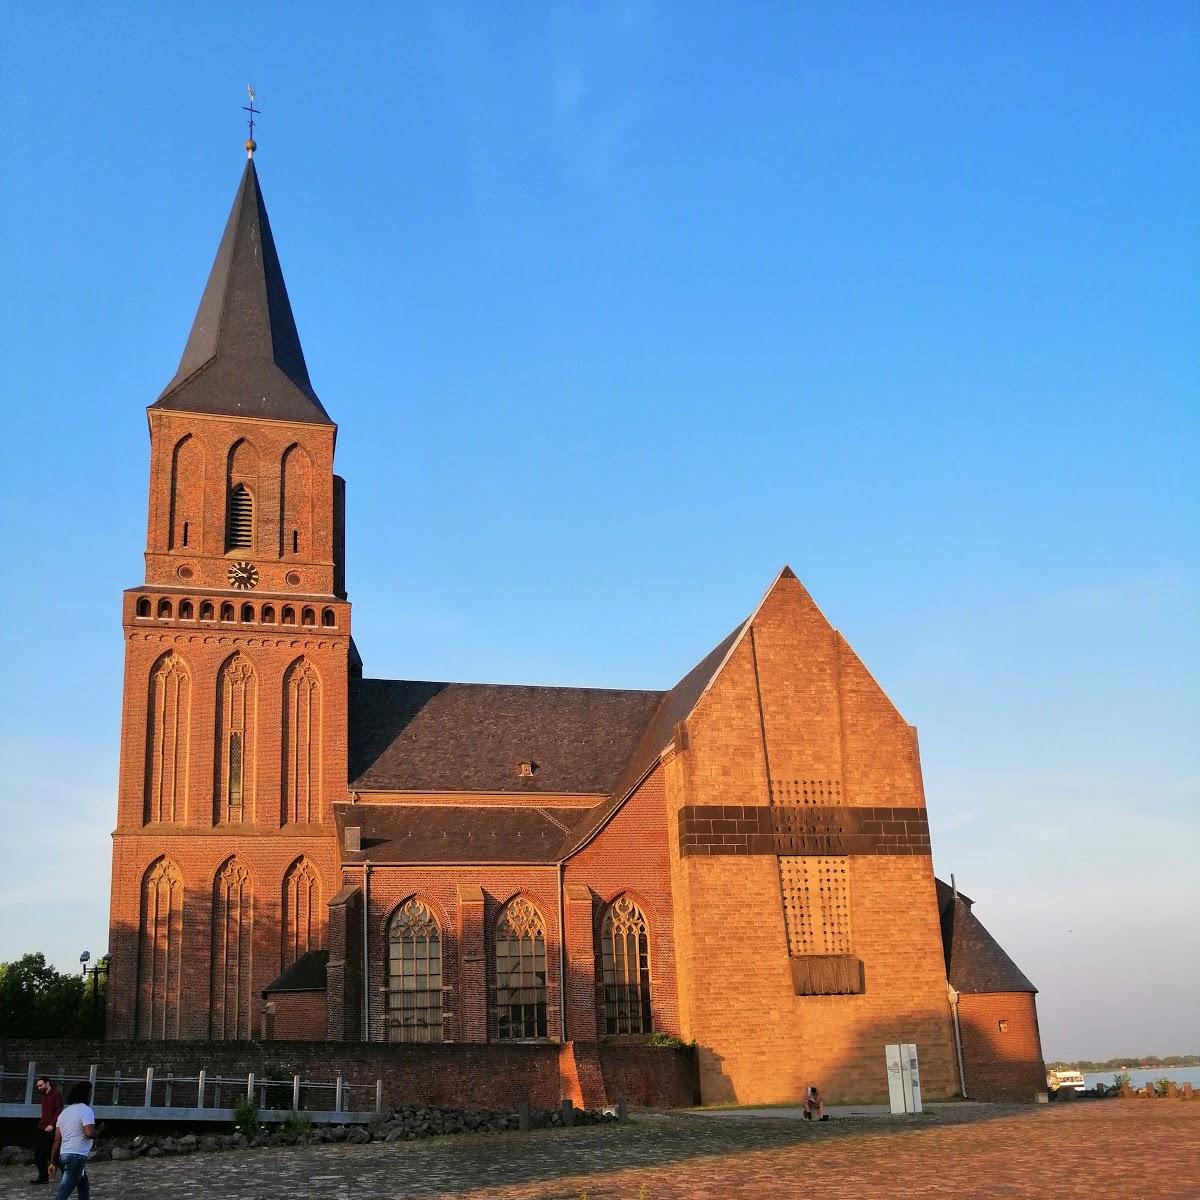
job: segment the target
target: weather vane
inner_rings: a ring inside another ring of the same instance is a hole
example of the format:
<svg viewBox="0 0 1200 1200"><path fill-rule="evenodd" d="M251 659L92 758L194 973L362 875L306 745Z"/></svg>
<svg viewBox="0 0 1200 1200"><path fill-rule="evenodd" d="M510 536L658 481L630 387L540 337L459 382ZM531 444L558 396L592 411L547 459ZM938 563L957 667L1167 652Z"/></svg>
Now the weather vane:
<svg viewBox="0 0 1200 1200"><path fill-rule="evenodd" d="M254 138L255 115L261 115L261 111L254 107L256 97L252 86L247 83L247 91L250 103L243 107L243 111L247 111L249 115L248 120L249 136L245 144L248 157L252 158L257 147Z"/></svg>

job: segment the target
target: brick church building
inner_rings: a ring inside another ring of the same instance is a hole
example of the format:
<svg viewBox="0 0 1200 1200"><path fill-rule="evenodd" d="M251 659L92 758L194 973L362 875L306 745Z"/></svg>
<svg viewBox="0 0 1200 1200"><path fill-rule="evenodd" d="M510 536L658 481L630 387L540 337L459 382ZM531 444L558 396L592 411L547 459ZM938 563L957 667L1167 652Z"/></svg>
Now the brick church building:
<svg viewBox="0 0 1200 1200"><path fill-rule="evenodd" d="M148 410L151 451L145 581L124 594L125 675L117 826L114 834L108 1035L111 1039L232 1040L558 1045L565 1091L591 1103L605 1097L604 1048L662 1033L695 1043L704 1102L795 1100L813 1080L833 1099L886 1097L885 1043L917 1043L925 1095L1030 1095L1045 1086L1032 986L972 915L971 902L935 882L916 735L789 568L782 569L758 604L679 681L663 692L370 679L354 642L344 554L345 484L334 472L335 426L311 384L251 154L175 377Z"/></svg>

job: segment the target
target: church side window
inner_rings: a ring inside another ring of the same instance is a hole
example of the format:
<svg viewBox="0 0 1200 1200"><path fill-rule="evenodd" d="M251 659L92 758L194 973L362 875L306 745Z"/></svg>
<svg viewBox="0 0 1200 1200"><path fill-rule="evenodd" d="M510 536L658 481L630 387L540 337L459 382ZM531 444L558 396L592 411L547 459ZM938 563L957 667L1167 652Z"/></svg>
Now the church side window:
<svg viewBox="0 0 1200 1200"><path fill-rule="evenodd" d="M547 984L545 927L541 914L527 899L518 896L503 909L497 922L495 946L495 968L496 974L495 1011L498 1040L527 1040L547 1037Z"/></svg>
<svg viewBox="0 0 1200 1200"><path fill-rule="evenodd" d="M619 897L607 910L602 927L602 957L605 1010L605 1032L610 1035L648 1033L652 1031L648 930L646 918L638 906L628 897Z"/></svg>
<svg viewBox="0 0 1200 1200"><path fill-rule="evenodd" d="M441 944L439 924L428 906L414 896L393 913L388 925L387 952L386 1036L390 1042L440 1042L442 1038L442 1019Z"/></svg>
<svg viewBox="0 0 1200 1200"><path fill-rule="evenodd" d="M254 515L254 503L252 494L244 484L238 484L229 493L226 549L253 548Z"/></svg>

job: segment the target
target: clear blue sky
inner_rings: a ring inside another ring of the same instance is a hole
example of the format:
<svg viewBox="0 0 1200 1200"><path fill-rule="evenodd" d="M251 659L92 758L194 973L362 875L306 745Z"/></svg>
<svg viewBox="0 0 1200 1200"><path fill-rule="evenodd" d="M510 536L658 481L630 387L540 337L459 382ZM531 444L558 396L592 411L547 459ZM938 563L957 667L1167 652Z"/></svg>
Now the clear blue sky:
<svg viewBox="0 0 1200 1200"><path fill-rule="evenodd" d="M348 577L358 644L375 676L667 687L748 611L782 564L789 562L919 730L938 872L954 872L983 919L1038 985L1048 1057L1200 1051L1200 860L1198 368L1200 337L1200 10L1192 3L944 5L629 3L610 4L6 4L2 22L3 521L5 693L0 714L0 960L43 946L62 967L104 946L121 686L120 591L141 579L148 445L144 410L174 372L241 171L245 82L260 96L259 168L313 380L339 427L338 466L349 482Z"/></svg>

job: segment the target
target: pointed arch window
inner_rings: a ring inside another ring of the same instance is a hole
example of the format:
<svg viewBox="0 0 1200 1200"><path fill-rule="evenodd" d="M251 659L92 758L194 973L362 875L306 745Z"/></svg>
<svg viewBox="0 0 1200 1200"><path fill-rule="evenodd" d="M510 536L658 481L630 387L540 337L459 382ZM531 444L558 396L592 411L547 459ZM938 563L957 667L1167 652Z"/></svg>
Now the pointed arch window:
<svg viewBox="0 0 1200 1200"><path fill-rule="evenodd" d="M387 946L386 1038L392 1042L442 1042L442 1010L441 939L438 921L427 905L413 896L395 911L388 923Z"/></svg>
<svg viewBox="0 0 1200 1200"><path fill-rule="evenodd" d="M143 1039L175 1039L180 1036L182 939L184 890L182 876L175 863L163 856L150 865L142 880L138 945L137 1036Z"/></svg>
<svg viewBox="0 0 1200 1200"><path fill-rule="evenodd" d="M324 942L322 891L319 878L309 862L303 856L294 862L284 876L282 892L282 916L281 927L282 949L282 964L285 969L310 950L321 948Z"/></svg>
<svg viewBox="0 0 1200 1200"><path fill-rule="evenodd" d="M226 546L227 550L253 547L254 517L254 502L252 494L245 484L240 483L233 487L229 494Z"/></svg>
<svg viewBox="0 0 1200 1200"><path fill-rule="evenodd" d="M605 1032L610 1035L652 1033L652 1017L650 988L648 928L646 918L638 906L629 897L621 896L608 908L602 926L602 959L605 1006Z"/></svg>
<svg viewBox="0 0 1200 1200"><path fill-rule="evenodd" d="M543 1039L547 1037L547 985L545 928L543 918L533 904L523 897L515 897L502 911L497 922L495 945L495 1005L497 1036L499 1040L520 1040Z"/></svg>
<svg viewBox="0 0 1200 1200"><path fill-rule="evenodd" d="M251 880L245 867L235 857L229 859L218 873L214 882L212 910L212 979L210 1013L210 1036L215 1039L249 1039L252 1035L252 971L253 903Z"/></svg>
<svg viewBox="0 0 1200 1200"><path fill-rule="evenodd" d="M252 664L244 655L236 654L223 665L218 675L217 694L218 729L216 766L218 787L214 818L216 822L239 823L253 818L254 787L256 775L256 742L257 680Z"/></svg>
<svg viewBox="0 0 1200 1200"><path fill-rule="evenodd" d="M158 660L151 674L149 694L149 719L147 727L145 783L143 819L145 823L186 821L188 790L188 768L190 745L190 675L182 658L174 653L168 653Z"/></svg>
<svg viewBox="0 0 1200 1200"><path fill-rule="evenodd" d="M312 664L303 658L296 661L288 671L284 681L283 794L283 823L320 821L323 721L321 680Z"/></svg>

